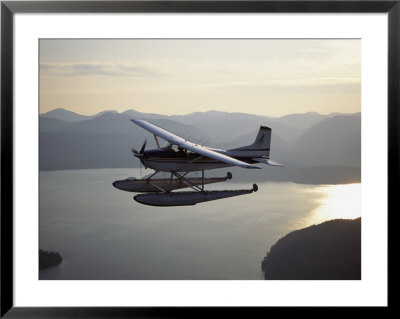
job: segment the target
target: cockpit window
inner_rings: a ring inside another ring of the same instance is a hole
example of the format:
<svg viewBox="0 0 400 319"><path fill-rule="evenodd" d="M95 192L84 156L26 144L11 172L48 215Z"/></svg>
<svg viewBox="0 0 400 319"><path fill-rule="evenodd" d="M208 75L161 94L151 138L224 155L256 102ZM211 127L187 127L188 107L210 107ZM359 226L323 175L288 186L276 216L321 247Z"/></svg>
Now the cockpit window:
<svg viewBox="0 0 400 319"><path fill-rule="evenodd" d="M199 155L195 153L191 151L190 151L178 146L178 145L168 143L162 146L162 148L166 150L171 150L175 152L178 156L187 157L194 157Z"/></svg>
<svg viewBox="0 0 400 319"><path fill-rule="evenodd" d="M178 152L181 148L174 144L167 143L167 144L162 146L162 148L168 150L172 149L173 151Z"/></svg>
<svg viewBox="0 0 400 319"><path fill-rule="evenodd" d="M171 149L175 151L176 152L177 152L182 148L180 148L176 145L171 145Z"/></svg>

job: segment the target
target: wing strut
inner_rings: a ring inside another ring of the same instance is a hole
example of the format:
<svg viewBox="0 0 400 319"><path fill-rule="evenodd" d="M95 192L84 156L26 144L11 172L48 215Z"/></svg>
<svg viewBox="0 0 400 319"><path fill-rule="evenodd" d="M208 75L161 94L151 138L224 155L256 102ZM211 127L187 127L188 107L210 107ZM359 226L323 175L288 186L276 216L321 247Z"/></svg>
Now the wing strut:
<svg viewBox="0 0 400 319"><path fill-rule="evenodd" d="M158 148L160 148L160 144L158 139L156 135L154 134L153 134Z"/></svg>

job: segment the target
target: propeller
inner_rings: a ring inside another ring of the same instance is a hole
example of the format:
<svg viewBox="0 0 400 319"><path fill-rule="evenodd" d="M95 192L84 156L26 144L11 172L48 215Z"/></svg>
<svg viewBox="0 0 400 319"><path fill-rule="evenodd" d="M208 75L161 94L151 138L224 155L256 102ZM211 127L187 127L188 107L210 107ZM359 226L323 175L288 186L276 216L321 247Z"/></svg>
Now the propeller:
<svg viewBox="0 0 400 319"><path fill-rule="evenodd" d="M147 142L147 140L145 140L140 151L141 154L145 153L144 152L145 147Z"/></svg>
<svg viewBox="0 0 400 319"><path fill-rule="evenodd" d="M144 157L144 152L147 141L145 140L139 152L136 149L132 148L131 149L131 150L135 157L142 158Z"/></svg>

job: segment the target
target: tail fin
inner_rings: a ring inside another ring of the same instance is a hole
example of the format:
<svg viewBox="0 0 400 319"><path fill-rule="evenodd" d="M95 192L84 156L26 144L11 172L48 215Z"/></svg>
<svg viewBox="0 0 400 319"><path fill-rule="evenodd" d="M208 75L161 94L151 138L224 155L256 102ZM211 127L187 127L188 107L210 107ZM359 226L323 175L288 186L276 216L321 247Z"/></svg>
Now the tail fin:
<svg viewBox="0 0 400 319"><path fill-rule="evenodd" d="M269 157L270 150L271 134L272 131L271 128L264 126L260 126L260 128L256 137L255 141L251 144L247 146L242 147L230 150L231 151L246 151L250 153L254 152L254 156L264 156Z"/></svg>
<svg viewBox="0 0 400 319"><path fill-rule="evenodd" d="M270 149L271 133L272 130L268 127L262 126L260 126L260 128L256 138L254 142L251 146L255 148L264 149Z"/></svg>

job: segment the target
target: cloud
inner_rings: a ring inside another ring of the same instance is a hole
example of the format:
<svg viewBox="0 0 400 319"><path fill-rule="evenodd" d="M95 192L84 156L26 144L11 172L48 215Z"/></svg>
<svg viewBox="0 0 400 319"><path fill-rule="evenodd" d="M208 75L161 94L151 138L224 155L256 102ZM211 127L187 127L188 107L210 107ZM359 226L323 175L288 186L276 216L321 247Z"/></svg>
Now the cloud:
<svg viewBox="0 0 400 319"><path fill-rule="evenodd" d="M147 67L122 63L40 63L40 71L47 75L58 76L102 76L125 77L153 77L164 76L164 75Z"/></svg>

